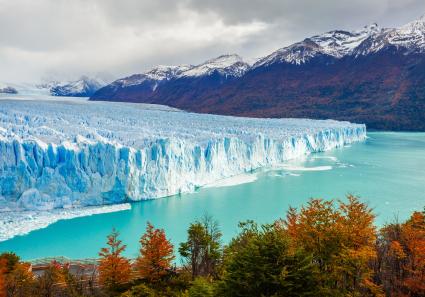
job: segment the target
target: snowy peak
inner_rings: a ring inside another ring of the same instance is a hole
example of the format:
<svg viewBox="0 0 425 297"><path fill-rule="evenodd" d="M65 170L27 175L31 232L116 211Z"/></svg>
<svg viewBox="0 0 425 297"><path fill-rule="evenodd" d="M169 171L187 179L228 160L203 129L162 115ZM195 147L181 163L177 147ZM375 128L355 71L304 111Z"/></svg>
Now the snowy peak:
<svg viewBox="0 0 425 297"><path fill-rule="evenodd" d="M339 58L352 53L355 48L359 46L362 42L371 36L378 33L380 30L377 24L371 24L373 25L366 26L360 30L354 31L353 32L337 30L328 32L321 35L314 36L310 39L321 47L322 52L329 55L334 57Z"/></svg>
<svg viewBox="0 0 425 297"><path fill-rule="evenodd" d="M299 65L305 63L315 57L321 55L325 55L337 58L341 58L352 53L361 43L371 36L379 33L380 29L377 24L371 24L373 25L366 26L360 30L350 32L350 31L337 30L328 32L308 38L303 41L278 50L270 55L261 59L254 64L254 68L261 66L267 66L275 63L284 62Z"/></svg>
<svg viewBox="0 0 425 297"><path fill-rule="evenodd" d="M235 54L230 55L223 55L213 59L211 59L184 72L181 76L184 77L198 77L203 76L210 75L216 72L227 77L240 77L248 70L250 66L239 56Z"/></svg>
<svg viewBox="0 0 425 297"><path fill-rule="evenodd" d="M425 16L424 16L399 28L382 29L375 23L355 31L349 31L337 30L328 32L308 38L303 41L278 50L270 55L258 60L253 67L266 66L276 63L304 64L313 58L320 55L324 55L339 59L351 55L353 56L366 55L377 52L390 46L394 46L412 52L425 53Z"/></svg>
<svg viewBox="0 0 425 297"><path fill-rule="evenodd" d="M310 39L306 39L306 40L278 50L270 55L260 59L254 64L253 69L262 66L268 66L276 63L280 63L285 62L298 65L304 63L319 54L323 53L323 51L319 45Z"/></svg>
<svg viewBox="0 0 425 297"><path fill-rule="evenodd" d="M11 86L4 84L0 83L0 94L16 94L18 93L17 89Z"/></svg>
<svg viewBox="0 0 425 297"><path fill-rule="evenodd" d="M423 15L422 17L399 28L382 29L379 34L374 35L373 38L368 39L355 50L354 54L357 56L371 54L392 46L398 49L403 49L413 53L425 53L425 18Z"/></svg>
<svg viewBox="0 0 425 297"><path fill-rule="evenodd" d="M142 74L137 74L118 80L113 83L116 87L125 87L146 84L150 86L154 91L160 83L174 79L186 77L199 77L211 75L215 72L227 77L240 77L248 70L250 66L242 60L241 56L235 55L223 55L195 66L191 65L167 66L160 65Z"/></svg>
<svg viewBox="0 0 425 297"><path fill-rule="evenodd" d="M147 72L141 74L137 74L121 79L117 80L114 84L115 84L121 87L133 86L134 85L139 85L146 82L154 86L158 83L165 80L165 81L170 80L181 75L185 71L192 68L194 66L190 65L170 66L159 65L153 68Z"/></svg>
<svg viewBox="0 0 425 297"><path fill-rule="evenodd" d="M160 81L166 79L164 80L169 80L175 77L180 75L184 72L194 67L191 65L169 66L166 66L160 65L156 67L155 67L146 73L145 75L151 79Z"/></svg>
<svg viewBox="0 0 425 297"><path fill-rule="evenodd" d="M418 49L422 52L425 48L425 18L424 16L403 26L398 29L392 30L387 33L387 38L389 43L394 45L406 47L408 49Z"/></svg>
<svg viewBox="0 0 425 297"><path fill-rule="evenodd" d="M50 91L51 95L56 96L61 96L84 97L88 97L95 93L99 89L105 85L106 85L106 82L100 79L96 79L90 78L86 76L82 76L79 80L67 82L53 82L48 84Z"/></svg>
<svg viewBox="0 0 425 297"><path fill-rule="evenodd" d="M419 18L418 19L408 23L400 28L398 31L402 32L406 34L414 35L417 34L419 35L424 34L425 28L425 15L424 15Z"/></svg>

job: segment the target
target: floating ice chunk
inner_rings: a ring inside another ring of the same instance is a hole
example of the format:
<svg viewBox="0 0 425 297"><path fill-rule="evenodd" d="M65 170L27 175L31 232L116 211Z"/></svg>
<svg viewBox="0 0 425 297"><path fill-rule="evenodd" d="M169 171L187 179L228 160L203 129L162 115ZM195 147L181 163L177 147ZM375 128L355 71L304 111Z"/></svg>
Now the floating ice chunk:
<svg viewBox="0 0 425 297"><path fill-rule="evenodd" d="M332 166L327 165L323 166L308 167L292 165L283 165L278 168L281 168L290 171L323 171L332 170Z"/></svg>
<svg viewBox="0 0 425 297"><path fill-rule="evenodd" d="M216 187L225 187L239 185L253 182L257 180L257 174L253 173L245 173L247 174L242 174L231 177L217 181L213 183L206 185L207 188Z"/></svg>

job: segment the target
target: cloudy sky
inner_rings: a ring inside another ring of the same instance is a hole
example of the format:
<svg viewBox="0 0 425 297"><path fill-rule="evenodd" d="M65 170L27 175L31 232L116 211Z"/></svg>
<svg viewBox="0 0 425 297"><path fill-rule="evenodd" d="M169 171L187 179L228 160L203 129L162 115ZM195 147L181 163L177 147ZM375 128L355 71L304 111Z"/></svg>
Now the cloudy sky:
<svg viewBox="0 0 425 297"><path fill-rule="evenodd" d="M249 60L265 55L279 48L312 35L338 28L352 30L374 22L383 27L399 26L425 14L425 0L229 0L40 0L0 0L0 82L33 82L52 79L74 79L83 74L94 75L98 74L119 77L144 71L157 64L195 64L224 53L237 53Z"/></svg>

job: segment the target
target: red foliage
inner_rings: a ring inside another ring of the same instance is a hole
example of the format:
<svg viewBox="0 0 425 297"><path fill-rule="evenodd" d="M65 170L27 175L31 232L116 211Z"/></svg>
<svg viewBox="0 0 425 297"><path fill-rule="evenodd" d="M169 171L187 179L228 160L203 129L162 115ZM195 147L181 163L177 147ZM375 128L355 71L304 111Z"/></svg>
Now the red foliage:
<svg viewBox="0 0 425 297"><path fill-rule="evenodd" d="M145 278L152 282L158 281L163 276L167 274L171 268L172 262L174 258L173 251L173 246L167 239L164 230L160 229L155 229L153 225L148 222L145 234L140 239L141 246L140 251L140 255L137 260L136 266L141 277Z"/></svg>
<svg viewBox="0 0 425 297"><path fill-rule="evenodd" d="M125 249L127 245L122 245L122 241L118 239L119 232L113 230L111 234L107 236L108 240L107 243L108 247L102 248L99 254L100 258L99 271L99 282L104 285L108 287L112 288L120 284L128 282L130 278L131 266L129 260L121 255Z"/></svg>

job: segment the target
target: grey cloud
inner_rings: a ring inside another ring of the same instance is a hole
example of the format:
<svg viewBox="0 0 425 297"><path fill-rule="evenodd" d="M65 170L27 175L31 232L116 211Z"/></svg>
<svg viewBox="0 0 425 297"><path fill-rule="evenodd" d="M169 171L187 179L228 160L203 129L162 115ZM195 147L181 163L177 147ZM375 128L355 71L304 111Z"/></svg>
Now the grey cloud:
<svg viewBox="0 0 425 297"><path fill-rule="evenodd" d="M108 72L117 77L143 71L156 64L196 63L223 53L238 53L249 59L265 55L276 49L315 34L334 29L355 29L374 22L387 27L398 26L416 18L425 12L425 1L420 0L235 0L74 0L0 0L0 81L18 81L35 80L51 75L58 79L65 78L70 79L85 74Z"/></svg>

